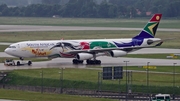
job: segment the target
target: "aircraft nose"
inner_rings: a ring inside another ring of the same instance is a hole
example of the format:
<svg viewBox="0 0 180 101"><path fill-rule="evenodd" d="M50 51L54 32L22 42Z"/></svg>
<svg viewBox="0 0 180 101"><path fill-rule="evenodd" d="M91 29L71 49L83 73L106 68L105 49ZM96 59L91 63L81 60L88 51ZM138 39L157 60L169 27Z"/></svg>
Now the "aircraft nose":
<svg viewBox="0 0 180 101"><path fill-rule="evenodd" d="M3 51L8 54L10 53L10 50L7 48Z"/></svg>

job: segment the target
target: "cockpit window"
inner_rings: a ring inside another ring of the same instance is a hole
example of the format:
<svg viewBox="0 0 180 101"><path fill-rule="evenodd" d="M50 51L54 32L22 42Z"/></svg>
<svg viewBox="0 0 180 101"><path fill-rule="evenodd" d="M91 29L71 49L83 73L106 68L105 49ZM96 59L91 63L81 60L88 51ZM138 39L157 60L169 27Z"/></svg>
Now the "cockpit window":
<svg viewBox="0 0 180 101"><path fill-rule="evenodd" d="M7 48L17 48L14 46L10 46Z"/></svg>

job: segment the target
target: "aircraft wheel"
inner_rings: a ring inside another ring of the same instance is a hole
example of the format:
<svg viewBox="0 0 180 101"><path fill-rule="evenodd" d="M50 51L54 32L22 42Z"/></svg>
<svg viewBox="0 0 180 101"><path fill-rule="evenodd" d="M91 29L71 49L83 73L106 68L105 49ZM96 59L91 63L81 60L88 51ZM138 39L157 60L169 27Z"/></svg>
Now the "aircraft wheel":
<svg viewBox="0 0 180 101"><path fill-rule="evenodd" d="M99 64L100 66L101 62L100 60L96 60L95 62L98 66Z"/></svg>
<svg viewBox="0 0 180 101"><path fill-rule="evenodd" d="M87 60L87 64L90 65L91 65L95 64L95 61L93 60Z"/></svg>
<svg viewBox="0 0 180 101"><path fill-rule="evenodd" d="M73 64L83 64L83 60L81 60L73 59Z"/></svg>
<svg viewBox="0 0 180 101"><path fill-rule="evenodd" d="M17 61L17 66L20 66L20 61Z"/></svg>
<svg viewBox="0 0 180 101"><path fill-rule="evenodd" d="M24 58L23 57L19 57L20 60L24 60Z"/></svg>
<svg viewBox="0 0 180 101"><path fill-rule="evenodd" d="M73 64L78 64L78 60L77 59L73 59Z"/></svg>
<svg viewBox="0 0 180 101"><path fill-rule="evenodd" d="M89 66L92 62L91 61L93 60L86 60L86 62Z"/></svg>
<svg viewBox="0 0 180 101"><path fill-rule="evenodd" d="M83 64L83 60L79 60L77 61L81 64Z"/></svg>
<svg viewBox="0 0 180 101"><path fill-rule="evenodd" d="M90 64L90 61L92 60L86 60L86 63L89 64Z"/></svg>
<svg viewBox="0 0 180 101"><path fill-rule="evenodd" d="M28 61L28 62L29 67L32 63L31 61Z"/></svg>
<svg viewBox="0 0 180 101"><path fill-rule="evenodd" d="M86 60L88 66L89 65L100 65L101 63L101 61L99 60Z"/></svg>
<svg viewBox="0 0 180 101"><path fill-rule="evenodd" d="M96 60L91 60L91 65L95 65L96 64Z"/></svg>

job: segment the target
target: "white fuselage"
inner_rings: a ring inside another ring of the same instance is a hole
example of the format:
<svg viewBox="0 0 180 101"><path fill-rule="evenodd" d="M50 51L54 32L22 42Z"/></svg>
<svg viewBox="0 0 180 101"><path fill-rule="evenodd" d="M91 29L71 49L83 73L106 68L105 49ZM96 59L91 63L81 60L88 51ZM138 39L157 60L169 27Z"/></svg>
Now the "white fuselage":
<svg viewBox="0 0 180 101"><path fill-rule="evenodd" d="M162 40L158 38L149 38L141 40L142 42L138 41L140 40L134 41L133 42L131 38L127 38L129 39L105 39L87 40L54 40L48 41L50 40L40 41L25 41L12 44L7 48L5 50L6 53L13 56L18 57L26 58L39 57L51 57L51 56L67 58L74 58L75 56L75 54L63 54L63 53L74 50L86 50L100 48L104 49L105 48L113 48L134 47L139 46L143 47L148 46L147 41L148 40L154 40L152 41ZM56 45L59 43L61 45ZM133 49L132 51L134 51Z"/></svg>

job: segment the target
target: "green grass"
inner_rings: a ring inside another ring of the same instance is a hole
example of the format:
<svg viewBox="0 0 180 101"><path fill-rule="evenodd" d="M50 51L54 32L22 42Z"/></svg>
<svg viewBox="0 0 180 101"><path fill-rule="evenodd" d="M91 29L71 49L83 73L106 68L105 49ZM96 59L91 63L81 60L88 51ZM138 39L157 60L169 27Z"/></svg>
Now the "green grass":
<svg viewBox="0 0 180 101"><path fill-rule="evenodd" d="M0 52L4 52L4 50L9 46L5 45L0 45Z"/></svg>
<svg viewBox="0 0 180 101"><path fill-rule="evenodd" d="M167 56L170 56L172 54L129 54L125 57L138 58L147 58L160 59L167 59ZM180 59L180 56L176 56L178 57L173 59Z"/></svg>
<svg viewBox="0 0 180 101"><path fill-rule="evenodd" d="M36 92L29 92L14 90L8 90L0 89L0 99L7 99L18 100L33 101L118 101L116 100L111 99L97 98L92 98L88 97L76 96L71 95L59 94L53 94L43 93L43 94Z"/></svg>
<svg viewBox="0 0 180 101"><path fill-rule="evenodd" d="M172 66L156 66L156 69L149 69L149 71L158 72L168 72L172 73L173 72L173 68L175 67ZM141 71L145 71L147 70L141 67L137 67L133 66L134 67L131 66L126 67L130 70L137 70ZM179 73L180 73L180 71L179 66L175 66L176 71L174 72ZM173 65L173 64L172 63L172 65ZM151 66L151 65L150 64L150 66ZM124 68L125 70L125 67ZM157 78L157 80L158 80L158 79Z"/></svg>
<svg viewBox="0 0 180 101"><path fill-rule="evenodd" d="M105 27L137 27L141 28L147 23L150 18L151 17L140 19L113 19L95 18L51 18L33 17L0 17L0 24L3 25L7 25L11 24L16 25L45 25L62 26L88 26ZM162 19L160 26L160 27L165 28L179 28L180 26L180 22L179 20L171 19Z"/></svg>
<svg viewBox="0 0 180 101"><path fill-rule="evenodd" d="M20 41L35 40L59 40L63 38L66 40L67 39L97 39L114 38L124 38L136 36L139 31L46 31L44 32L6 32L0 33L0 35L3 37L0 37L1 42L16 42Z"/></svg>
<svg viewBox="0 0 180 101"><path fill-rule="evenodd" d="M76 88L82 89L97 90L98 88L98 84L97 86L98 80L98 72L102 72L99 70L79 69L67 68L63 70L63 88ZM157 93L159 93L158 90L163 92L160 93L164 93L172 92L173 76L172 74L167 74L151 73L152 71L155 72L168 72L172 73L173 71L173 66L157 66L157 69L150 69L149 79L150 89L152 89L152 92ZM37 69L33 70L16 70L10 73L8 77L9 78L11 78L11 81L7 82L7 84L16 85L22 85L37 86L41 86L41 83L42 77L40 74L42 71L41 69ZM146 92L146 86L147 82L146 75L147 77L146 71L147 70L141 67L128 67L128 70L134 70L145 71L141 73L135 72L133 72L132 77L132 88L134 92ZM60 86L59 82L61 74L58 73L62 71L59 69L55 69L49 68L51 69L43 69L43 78L44 86L53 87L59 87ZM118 80L103 80L102 86L102 90L118 91L119 85L118 86L119 82ZM180 74L176 74L175 77L176 85L175 83L177 90L175 91L179 94L177 91L179 90L178 85L180 85ZM121 81L121 91L125 91L125 85L126 81L125 74L124 72L124 77ZM176 73L180 73L179 65L175 67ZM167 89L165 88L169 88L167 91L169 92L164 92L163 89ZM96 68L98 67L93 67Z"/></svg>

